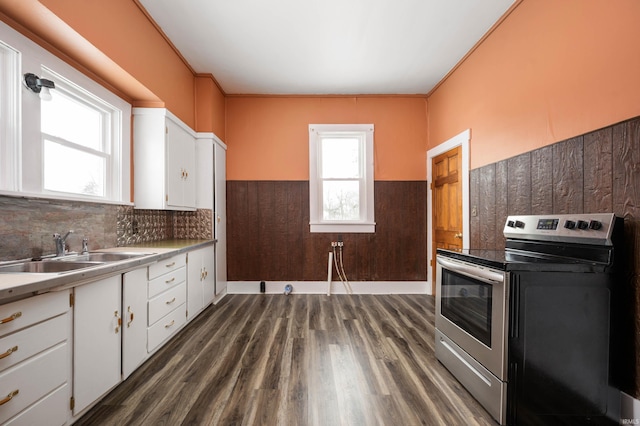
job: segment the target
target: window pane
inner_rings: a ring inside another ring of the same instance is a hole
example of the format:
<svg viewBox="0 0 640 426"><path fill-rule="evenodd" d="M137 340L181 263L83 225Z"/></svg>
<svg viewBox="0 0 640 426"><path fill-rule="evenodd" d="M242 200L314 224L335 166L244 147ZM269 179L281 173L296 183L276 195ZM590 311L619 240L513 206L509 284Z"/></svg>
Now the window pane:
<svg viewBox="0 0 640 426"><path fill-rule="evenodd" d="M359 181L325 181L323 184L323 220L360 220L359 202Z"/></svg>
<svg viewBox="0 0 640 426"><path fill-rule="evenodd" d="M47 190L104 197L104 190L106 162L105 158L73 149L45 139L44 148L44 188Z"/></svg>
<svg viewBox="0 0 640 426"><path fill-rule="evenodd" d="M360 157L360 140L357 138L321 138L322 178L360 178L360 173L359 161Z"/></svg>
<svg viewBox="0 0 640 426"><path fill-rule="evenodd" d="M41 131L46 134L58 137L67 141L97 150L103 151L101 142L102 124L102 114L95 109L64 95L60 90L51 90L52 100L45 102L41 102Z"/></svg>

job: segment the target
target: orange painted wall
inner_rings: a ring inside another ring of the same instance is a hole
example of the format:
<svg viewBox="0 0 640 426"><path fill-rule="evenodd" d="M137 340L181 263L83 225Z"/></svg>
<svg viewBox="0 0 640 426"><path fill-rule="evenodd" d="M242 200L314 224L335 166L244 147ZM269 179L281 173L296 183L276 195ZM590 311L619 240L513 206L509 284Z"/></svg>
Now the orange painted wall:
<svg viewBox="0 0 640 426"><path fill-rule="evenodd" d="M226 109L227 175L227 180L309 180L308 141L308 124L346 124L373 123L375 127L374 139L375 163L375 180L425 180L426 174L427 111L425 98L419 97L227 97Z"/></svg>
<svg viewBox="0 0 640 426"><path fill-rule="evenodd" d="M640 0L603 0L524 0L497 28L429 97L429 148L434 147L465 129L471 128L471 167L475 168L640 115Z"/></svg>
<svg viewBox="0 0 640 426"><path fill-rule="evenodd" d="M133 1L129 0L90 1L74 0L41 0L40 2L72 27L81 35L121 66L165 102L166 107L192 128L195 127L195 96L193 71L182 60Z"/></svg>
<svg viewBox="0 0 640 426"><path fill-rule="evenodd" d="M200 132L214 132L219 138L224 140L225 136L225 98L223 94L219 89L212 75L198 75L195 77L196 115L195 131Z"/></svg>
<svg viewBox="0 0 640 426"><path fill-rule="evenodd" d="M133 0L88 1L76 0L0 0L0 17L12 26L136 106L166 107L192 128L202 132L213 132L224 140L224 94L209 75L207 79L195 75L190 67L165 39L155 26Z"/></svg>

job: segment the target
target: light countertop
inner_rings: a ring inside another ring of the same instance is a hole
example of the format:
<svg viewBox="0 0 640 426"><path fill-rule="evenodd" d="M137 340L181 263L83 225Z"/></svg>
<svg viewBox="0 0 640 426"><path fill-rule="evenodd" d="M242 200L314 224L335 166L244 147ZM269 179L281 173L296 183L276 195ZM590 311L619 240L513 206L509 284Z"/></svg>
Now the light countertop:
<svg viewBox="0 0 640 426"><path fill-rule="evenodd" d="M106 263L82 269L55 273L0 273L0 305L22 298L53 290L72 287L112 275L126 272L170 257L178 254L215 244L215 240L206 240L200 239L182 240L173 239L122 247L118 247L96 250L100 252L129 252L144 253L146 255L125 260Z"/></svg>

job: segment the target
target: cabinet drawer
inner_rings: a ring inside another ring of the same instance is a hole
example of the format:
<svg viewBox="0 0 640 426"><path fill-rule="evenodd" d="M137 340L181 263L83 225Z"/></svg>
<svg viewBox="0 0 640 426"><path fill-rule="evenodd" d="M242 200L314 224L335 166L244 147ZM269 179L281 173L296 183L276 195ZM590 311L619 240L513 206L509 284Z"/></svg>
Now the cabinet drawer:
<svg viewBox="0 0 640 426"><path fill-rule="evenodd" d="M47 293L4 305L0 305L0 337L10 333L42 321L61 314L69 310L69 290L64 291Z"/></svg>
<svg viewBox="0 0 640 426"><path fill-rule="evenodd" d="M168 259L162 260L149 266L149 273L148 277L150 281L151 280L159 276L167 273L177 269L186 265L186 254L182 254L180 255L174 256Z"/></svg>
<svg viewBox="0 0 640 426"><path fill-rule="evenodd" d="M148 329L148 352L152 352L154 350L163 342L170 337L186 323L186 303L183 304L156 323Z"/></svg>
<svg viewBox="0 0 640 426"><path fill-rule="evenodd" d="M148 325L151 326L159 320L177 307L186 302L186 283L182 282L182 283L159 295L149 301L148 320Z"/></svg>
<svg viewBox="0 0 640 426"><path fill-rule="evenodd" d="M185 266L168 273L149 281L148 286L148 297L151 298L185 281L186 279L186 270Z"/></svg>
<svg viewBox="0 0 640 426"><path fill-rule="evenodd" d="M3 425L6 426L18 426L45 425L57 426L66 424L69 401L71 396L69 384L64 384L53 392L42 399Z"/></svg>
<svg viewBox="0 0 640 426"><path fill-rule="evenodd" d="M0 406L0 423L14 416L58 387L66 383L68 375L68 362L69 356L67 342L58 345L28 360L0 373L0 396L4 398L9 395L16 393L12 399Z"/></svg>
<svg viewBox="0 0 640 426"><path fill-rule="evenodd" d="M0 338L0 372L20 362L57 344L65 341L69 338L68 333L68 314L64 314L7 336ZM0 399L5 396L0 394Z"/></svg>

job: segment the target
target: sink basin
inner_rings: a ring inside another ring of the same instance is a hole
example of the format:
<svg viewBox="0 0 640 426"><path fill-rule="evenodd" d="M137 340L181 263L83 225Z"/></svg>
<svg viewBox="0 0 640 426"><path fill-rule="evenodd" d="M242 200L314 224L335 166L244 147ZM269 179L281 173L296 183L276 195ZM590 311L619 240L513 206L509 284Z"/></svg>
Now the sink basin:
<svg viewBox="0 0 640 426"><path fill-rule="evenodd" d="M113 262L131 259L148 255L148 253L134 253L112 252L92 252L94 253L81 254L63 257L61 258L56 258L56 260L67 262Z"/></svg>
<svg viewBox="0 0 640 426"><path fill-rule="evenodd" d="M28 261L2 266L0 266L0 273L55 273L66 272L100 265L102 263L96 262L62 262L40 261Z"/></svg>

